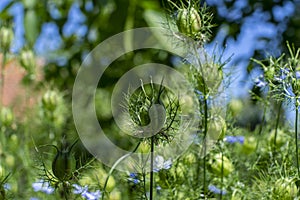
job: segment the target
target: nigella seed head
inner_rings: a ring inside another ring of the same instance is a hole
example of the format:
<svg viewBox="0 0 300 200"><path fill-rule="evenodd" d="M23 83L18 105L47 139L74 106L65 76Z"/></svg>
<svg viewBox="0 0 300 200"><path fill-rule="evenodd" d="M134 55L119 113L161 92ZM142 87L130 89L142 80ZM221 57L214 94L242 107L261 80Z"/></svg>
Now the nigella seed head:
<svg viewBox="0 0 300 200"><path fill-rule="evenodd" d="M23 50L20 54L20 62L21 66L25 69L27 73L32 74L36 65L36 59L33 51L31 50Z"/></svg>
<svg viewBox="0 0 300 200"><path fill-rule="evenodd" d="M0 125L3 127L10 127L13 123L14 118L13 113L11 109L6 107L4 107L1 109L0 116Z"/></svg>
<svg viewBox="0 0 300 200"><path fill-rule="evenodd" d="M145 142L151 142L150 139L151 137L156 145L163 143L169 143L173 139L174 133L178 127L179 119L179 98L170 90L163 85L163 78L160 84L154 84L150 76L150 84L143 84L143 81L141 81L141 86L133 93L127 95L126 100L128 101L126 106L129 112L131 119L129 123L130 132L135 136L142 138Z"/></svg>
<svg viewBox="0 0 300 200"><path fill-rule="evenodd" d="M70 180L72 177L74 170L75 172L76 166L76 161L74 156L71 152L72 149L75 144L76 144L77 140L70 146L67 146L66 142L65 144L64 142L61 149L59 149L55 146L57 153L52 163L52 170L55 177L61 181L63 181Z"/></svg>
<svg viewBox="0 0 300 200"><path fill-rule="evenodd" d="M193 8L187 9L182 9L178 11L176 23L180 32L188 36L193 36L197 34L201 29L201 19L199 14L196 9L192 7Z"/></svg>
<svg viewBox="0 0 300 200"><path fill-rule="evenodd" d="M4 27L0 28L0 48L4 50L4 51L8 51L13 40L14 34L12 29L7 27Z"/></svg>
<svg viewBox="0 0 300 200"><path fill-rule="evenodd" d="M42 100L42 104L46 110L53 111L55 110L58 104L59 98L59 96L57 92L55 91L50 90L48 91L43 95Z"/></svg>

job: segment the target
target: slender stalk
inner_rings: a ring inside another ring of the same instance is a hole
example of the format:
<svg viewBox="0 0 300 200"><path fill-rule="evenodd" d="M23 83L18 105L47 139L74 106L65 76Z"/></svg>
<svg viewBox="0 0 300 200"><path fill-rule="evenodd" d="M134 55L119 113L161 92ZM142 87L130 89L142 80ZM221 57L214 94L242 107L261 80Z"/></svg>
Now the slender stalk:
<svg viewBox="0 0 300 200"><path fill-rule="evenodd" d="M299 108L298 103L296 98L296 109L295 124L295 139L296 153L296 157L297 171L299 178L300 176L299 162L298 149L298 114L299 110L298 110Z"/></svg>
<svg viewBox="0 0 300 200"><path fill-rule="evenodd" d="M264 125L266 114L267 105L265 105L263 110L263 114L261 124L260 123L258 134L261 139L262 132ZM255 148L257 152L258 148L259 144L260 144L260 140L258 140L256 144L256 148Z"/></svg>
<svg viewBox="0 0 300 200"><path fill-rule="evenodd" d="M153 137L155 136L152 136L151 139L151 148L150 163L150 200L153 200L153 185L154 175L153 171L154 165L153 167L154 163L154 154L153 156L154 152L154 139Z"/></svg>
<svg viewBox="0 0 300 200"><path fill-rule="evenodd" d="M207 143L206 139L208 128L208 104L206 95L204 95L204 126L204 137L203 142L204 140L203 149L203 154L204 152L203 159L203 181L204 195L206 195L206 141ZM206 90L206 86L205 84L205 88Z"/></svg>
<svg viewBox="0 0 300 200"><path fill-rule="evenodd" d="M106 179L103 187L103 191L105 192L107 185L109 179L116 167L125 159L134 153L138 148L141 142L139 142L132 152L131 152L127 154L126 154L117 160L114 164L110 170ZM103 200L105 195L102 195L102 200Z"/></svg>
<svg viewBox="0 0 300 200"><path fill-rule="evenodd" d="M222 160L221 169L221 187L220 200L222 200L223 194L223 182L224 182L223 178L224 174L223 176L224 172L224 158L223 149L221 146L221 156L222 154L221 159L222 159L221 162Z"/></svg>
<svg viewBox="0 0 300 200"><path fill-rule="evenodd" d="M148 200L147 194L146 181L146 172L144 172L142 173L143 181L143 187L144 191L145 199Z"/></svg>
<svg viewBox="0 0 300 200"><path fill-rule="evenodd" d="M3 96L4 84L4 70L6 62L7 56L7 52L5 51L4 50L3 55L1 67L1 71L0 73L1 73L0 77L1 75L0 82L0 97L1 95L0 103L0 107L2 107L3 103L3 98L4 100Z"/></svg>
<svg viewBox="0 0 300 200"><path fill-rule="evenodd" d="M274 143L274 153L276 150L276 143L278 131L279 123L281 114L280 116L281 112L280 112L282 107L282 103L280 102L279 104L277 116L275 128Z"/></svg>

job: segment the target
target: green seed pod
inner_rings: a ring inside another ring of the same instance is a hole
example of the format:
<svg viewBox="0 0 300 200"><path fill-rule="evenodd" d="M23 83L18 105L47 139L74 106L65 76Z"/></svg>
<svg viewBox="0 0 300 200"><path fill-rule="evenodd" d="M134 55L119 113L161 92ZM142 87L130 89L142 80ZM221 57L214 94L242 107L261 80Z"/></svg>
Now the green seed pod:
<svg viewBox="0 0 300 200"><path fill-rule="evenodd" d="M0 115L1 125L1 126L6 127L10 127L12 125L14 117L13 114L12 110L6 107L2 108Z"/></svg>
<svg viewBox="0 0 300 200"><path fill-rule="evenodd" d="M52 90L48 91L43 95L42 99L42 103L45 108L50 111L54 111L56 108L58 104L59 98L59 96L57 92L55 91L50 91Z"/></svg>
<svg viewBox="0 0 300 200"><path fill-rule="evenodd" d="M37 3L37 0L23 0L24 7L28 9L30 9L34 8Z"/></svg>
<svg viewBox="0 0 300 200"><path fill-rule="evenodd" d="M248 137L246 137L244 141L244 144L240 145L239 144L240 150L240 152L244 154L248 155L252 153L256 150L257 142L256 138L252 136Z"/></svg>
<svg viewBox="0 0 300 200"><path fill-rule="evenodd" d="M12 30L12 29L5 27L1 27L0 30L0 48L4 50L4 51L8 51L12 42L14 35L13 31Z"/></svg>
<svg viewBox="0 0 300 200"><path fill-rule="evenodd" d="M209 160L209 169L214 173L217 175L221 176L222 174L222 155L221 153L217 153L213 158ZM228 176L233 170L234 172L234 167L232 163L227 157L223 155L223 176Z"/></svg>
<svg viewBox="0 0 300 200"><path fill-rule="evenodd" d="M203 93L207 94L208 93L211 91L213 91L213 92L217 90L221 84L223 79L223 72L221 69L219 64L215 63L212 62L208 60L207 63L203 64L203 66L197 70L194 76L197 83L196 89Z"/></svg>
<svg viewBox="0 0 300 200"><path fill-rule="evenodd" d="M178 13L176 23L179 31L187 36L192 37L196 35L201 29L201 19L199 14L196 9L192 7L193 8L187 9L181 9Z"/></svg>
<svg viewBox="0 0 300 200"><path fill-rule="evenodd" d="M227 128L227 126L225 120L220 116L219 116L215 118L209 123L207 135L208 138L214 140L223 139L225 135Z"/></svg>
<svg viewBox="0 0 300 200"><path fill-rule="evenodd" d="M233 117L235 117L239 114L240 114L243 109L244 106L242 101L239 99L232 99L229 104L228 106L229 106L230 113L231 113Z"/></svg>
<svg viewBox="0 0 300 200"><path fill-rule="evenodd" d="M279 148L283 146L288 140L288 135L283 132L283 130L279 129L277 130L276 141L276 145L275 142L275 134L276 130L274 130L276 129L272 130L270 134L268 139L269 143L269 144L272 148L276 147L274 148Z"/></svg>
<svg viewBox="0 0 300 200"><path fill-rule="evenodd" d="M29 9L25 12L24 21L25 36L29 44L33 46L39 34L39 19L38 14L35 9Z"/></svg>
<svg viewBox="0 0 300 200"><path fill-rule="evenodd" d="M29 73L33 73L34 69L36 65L35 55L34 55L33 51L29 50L23 50L20 55L20 63L23 68Z"/></svg>
<svg viewBox="0 0 300 200"><path fill-rule="evenodd" d="M187 154L184 158L184 163L188 165L190 165L196 163L197 163L197 157L194 155L196 154L191 153Z"/></svg>
<svg viewBox="0 0 300 200"><path fill-rule="evenodd" d="M150 119L148 111L144 110L142 110L139 115L140 119L141 125L144 126L148 125L150 123Z"/></svg>
<svg viewBox="0 0 300 200"><path fill-rule="evenodd" d="M62 181L70 180L72 177L72 175L76 168L76 161L74 156L71 152L71 151L73 147L76 144L77 140L74 144L69 147L63 147L62 150L60 150L55 146L57 153L52 163L52 170L55 177Z"/></svg>

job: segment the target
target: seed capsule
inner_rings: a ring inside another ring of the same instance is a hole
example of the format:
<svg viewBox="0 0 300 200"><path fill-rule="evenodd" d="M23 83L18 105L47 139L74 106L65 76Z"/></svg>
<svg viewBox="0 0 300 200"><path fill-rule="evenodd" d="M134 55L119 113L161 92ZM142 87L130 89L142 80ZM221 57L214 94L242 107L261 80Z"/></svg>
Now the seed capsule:
<svg viewBox="0 0 300 200"><path fill-rule="evenodd" d="M12 29L6 27L2 27L0 30L0 48L1 48L6 51L9 49L13 39L14 35Z"/></svg>
<svg viewBox="0 0 300 200"><path fill-rule="evenodd" d="M55 177L62 181L70 180L72 177L72 173L75 171L76 167L76 161L74 156L71 152L71 151L73 147L76 144L77 140L74 144L69 147L64 146L62 149L63 150L60 150L55 146L57 153L52 163L52 170Z"/></svg>
<svg viewBox="0 0 300 200"><path fill-rule="evenodd" d="M42 103L45 108L50 111L56 110L55 109L57 106L59 100L59 96L58 96L57 92L53 91L47 91L42 98Z"/></svg>
<svg viewBox="0 0 300 200"><path fill-rule="evenodd" d="M1 122L1 126L6 127L10 127L12 125L14 117L13 114L12 110L8 108L4 107L3 109L2 107L0 118Z"/></svg>
<svg viewBox="0 0 300 200"><path fill-rule="evenodd" d="M201 20L200 16L195 8L190 8L192 9L181 9L178 13L176 23L179 31L184 34L188 36L193 36L197 34L200 31L201 27Z"/></svg>
<svg viewBox="0 0 300 200"><path fill-rule="evenodd" d="M210 158L209 164L210 170L217 175L220 176L222 175L222 155L221 153L217 153L211 160ZM234 171L234 167L231 161L225 156L223 156L223 176L227 176L232 172Z"/></svg>
<svg viewBox="0 0 300 200"><path fill-rule="evenodd" d="M35 56L33 52L34 51L29 50L25 50L21 52L20 57L20 63L23 68L29 73L33 73L34 68L35 68L36 63Z"/></svg>

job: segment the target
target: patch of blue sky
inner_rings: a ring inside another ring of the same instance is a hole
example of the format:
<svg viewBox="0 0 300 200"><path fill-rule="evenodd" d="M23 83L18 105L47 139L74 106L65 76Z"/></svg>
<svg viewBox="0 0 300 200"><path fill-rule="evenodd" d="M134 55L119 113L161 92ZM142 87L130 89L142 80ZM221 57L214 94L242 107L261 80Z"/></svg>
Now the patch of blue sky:
<svg viewBox="0 0 300 200"><path fill-rule="evenodd" d="M14 23L13 27L15 36L14 39L11 49L12 52L15 53L17 52L23 47L24 43L24 24L23 26L24 10L23 5L20 3L16 3L10 8L9 12L15 17L13 17Z"/></svg>
<svg viewBox="0 0 300 200"><path fill-rule="evenodd" d="M12 27L14 31L14 40L12 45L11 50L13 53L17 53L19 50L24 44L24 27L23 25L24 11L22 3L16 2L9 8L9 12L13 17L13 27ZM10 2L11 4L11 0L1 0L0 3L0 12L7 7Z"/></svg>
<svg viewBox="0 0 300 200"><path fill-rule="evenodd" d="M54 2L52 2L48 3L48 5L50 14L53 19L59 19L63 16L62 15Z"/></svg>
<svg viewBox="0 0 300 200"><path fill-rule="evenodd" d="M47 22L49 23L44 23L42 26L42 31L37 39L36 43L34 48L38 55L45 55L49 52L54 51L60 48L62 44L62 39L59 33L59 30L57 26L54 22Z"/></svg>
<svg viewBox="0 0 300 200"><path fill-rule="evenodd" d="M0 12L12 1L10 0L1 0L0 7Z"/></svg>
<svg viewBox="0 0 300 200"><path fill-rule="evenodd" d="M232 56L231 60L225 67L227 72L231 72L230 80L232 81L231 87L227 90L230 96L235 97L239 97L248 95L248 91L253 84L252 79L247 79L246 70L249 60L254 54L255 50L263 51L267 55L272 55L277 56L281 53L281 49L279 48L282 38L282 34L286 27L288 17L292 16L295 10L294 4L290 1L286 1L283 6L275 6L272 10L276 20L280 20L277 26L269 21L271 18L270 14L262 10L262 8L258 6L252 15L243 19L240 32L237 39L230 37L225 41L226 36L228 35L229 27L225 25L221 26L214 40L210 44L206 45L206 49L211 52L215 47L216 44L221 44L225 43L226 47L223 55L225 59ZM248 5L248 1L246 0L235 1L232 9L227 9L224 2L219 0L207 0L208 5L217 5L218 12L221 16L234 23L235 20L242 17L242 9L245 9ZM256 76L262 71L255 70L251 76ZM268 39L263 41L262 38ZM219 50L223 52L223 49ZM239 90L235 89L239 87Z"/></svg>
<svg viewBox="0 0 300 200"><path fill-rule="evenodd" d="M284 20L288 17L290 17L293 12L295 11L295 7L293 3L291 1L287 1L283 3L283 6L277 6L279 5L274 6L272 10L274 18L276 21L280 22Z"/></svg>
<svg viewBox="0 0 300 200"><path fill-rule="evenodd" d="M63 41L59 33L58 27L54 23L48 22L44 24L43 23L41 32L35 43L34 49L38 55L46 55L50 52L59 49L62 45ZM78 4L74 3L71 7L68 14L68 19L66 23L63 28L63 35L67 37L72 35L76 35L80 37L84 36L88 32L86 25L83 24L86 20L85 15L81 12ZM16 53L24 46L26 42L24 38L24 22L23 24L24 16L24 10L23 3L15 2L9 10L10 14L12 14L14 21L14 25L13 25L15 37L11 48L12 52ZM61 17L61 14L54 4L50 3L48 4L49 8L51 17L57 19ZM4 9L12 0L1 0L0 5L0 11ZM85 9L89 10L93 8L93 4L87 4Z"/></svg>
<svg viewBox="0 0 300 200"><path fill-rule="evenodd" d="M79 5L76 3L74 3L69 10L68 19L66 23L63 28L63 32L64 36L68 37L74 34L80 37L85 36L83 35L87 34L87 26L83 24L86 20L86 18L85 16L81 11Z"/></svg>

